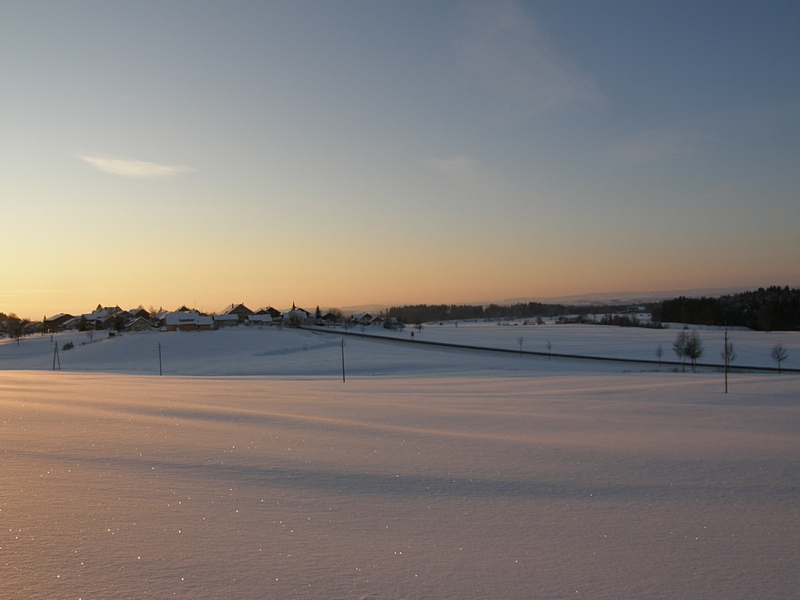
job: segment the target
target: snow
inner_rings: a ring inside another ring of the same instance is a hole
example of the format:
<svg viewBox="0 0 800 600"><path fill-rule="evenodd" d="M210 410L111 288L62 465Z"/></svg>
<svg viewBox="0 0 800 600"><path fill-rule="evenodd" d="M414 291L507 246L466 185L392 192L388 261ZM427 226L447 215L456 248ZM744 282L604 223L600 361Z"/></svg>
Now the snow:
<svg viewBox="0 0 800 600"><path fill-rule="evenodd" d="M466 345L473 345L518 350L518 338L523 337L523 350L547 353L546 342L551 341L553 353L650 360L657 360L655 352L660 344L664 351L663 360L678 360L671 348L677 334L675 328L655 329L579 324L560 325L550 324L542 326L522 325L520 321L505 322L458 322L449 322L424 324L421 332L409 326L399 333L377 327L365 327L363 334L408 339L413 331L415 339ZM800 368L800 332L759 332L745 329L729 330L728 335L735 347L737 359L731 364L764 367L776 367L770 356L771 347L780 342L787 350L790 358L781 365L787 368ZM723 349L725 330L721 328L693 327L698 331L706 351L700 362L722 365L720 353ZM355 332L362 333L359 327Z"/></svg>
<svg viewBox="0 0 800 600"><path fill-rule="evenodd" d="M675 373L614 364L440 349L346 336L347 383L341 382L341 336L277 328L238 327L212 332L143 332L102 339L75 333L55 336L60 347L73 340L73 350L59 350L63 371L52 372L53 344L48 336L0 344L0 597L73 598L535 598L787 598L800 596L800 375L732 374L727 396L719 372ZM516 338L524 335L524 349L551 338L554 352L581 344L593 352L644 353L662 334L667 344L675 332L585 326L503 327L424 327L422 339L460 340L517 347ZM737 350L753 358L779 340L795 355L798 347L793 335L736 332ZM161 347L165 377L158 377L158 343Z"/></svg>
<svg viewBox="0 0 800 600"><path fill-rule="evenodd" d="M91 340L87 333L73 332L56 334L52 343L49 335L24 338L18 346L14 340L0 340L0 369L52 369L54 341L59 344L59 356L63 370L144 374L158 374L158 346L161 345L164 375L261 376L334 376L341 373L341 340L346 339L346 367L354 375L432 376L445 373L496 374L539 376L555 373L589 372L610 373L658 369L657 365L608 364L530 356L518 357L471 351L428 347L410 348L408 344L392 344L361 337L390 338L425 341L519 350L518 338L523 337L523 351L547 352L546 341L551 343L553 353L656 361L655 349L661 344L664 361L677 361L671 347L677 332L671 329L624 328L594 325L562 325L528 326L509 324L460 322L457 328L453 323L424 325L422 331L410 327L398 332L374 326L356 327L349 330L325 328L328 333L266 326L235 327L211 331L185 332L144 332L124 333L110 339L105 331L95 332ZM800 334L796 332L759 332L744 330L728 332L738 357L731 365L775 367L769 351L778 342L789 351L782 368L800 369ZM721 365L724 330L714 329L699 331L706 352L700 361ZM67 352L61 349L68 341L76 346Z"/></svg>

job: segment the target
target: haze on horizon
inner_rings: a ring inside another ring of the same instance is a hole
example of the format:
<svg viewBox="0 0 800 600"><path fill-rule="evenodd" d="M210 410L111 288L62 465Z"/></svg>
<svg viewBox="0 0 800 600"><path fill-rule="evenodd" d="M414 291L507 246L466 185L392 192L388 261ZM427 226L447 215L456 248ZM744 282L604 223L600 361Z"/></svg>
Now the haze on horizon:
<svg viewBox="0 0 800 600"><path fill-rule="evenodd" d="M797 2L616 3L546 2L335 3L11 2L0 4L0 195L2 210L0 311L36 318L62 311L86 312L98 303L124 306L192 304L210 312L233 302L283 307L421 303L464 303L515 298L545 298L607 292L800 285L800 8Z"/></svg>

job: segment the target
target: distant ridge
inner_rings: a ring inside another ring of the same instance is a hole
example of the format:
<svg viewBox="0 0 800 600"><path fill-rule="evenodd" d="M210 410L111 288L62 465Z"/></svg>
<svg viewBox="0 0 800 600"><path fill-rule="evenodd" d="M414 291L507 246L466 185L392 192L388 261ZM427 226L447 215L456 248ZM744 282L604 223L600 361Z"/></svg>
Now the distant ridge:
<svg viewBox="0 0 800 600"><path fill-rule="evenodd" d="M390 308L393 304L371 304L367 305L348 306L340 308L345 314L366 313L376 314L383 310Z"/></svg>
<svg viewBox="0 0 800 600"><path fill-rule="evenodd" d="M680 296L693 297L716 297L748 291L767 286L735 286L737 287L698 288L679 290L652 291L616 292L598 292L579 295L554 297L525 297L496 300L468 302L428 302L424 304L432 305L441 304L476 305L487 306L491 304L504 305L522 304L536 302L547 304L588 305L598 304L602 305L647 303L673 299ZM400 306L414 303L392 303L349 306L340 308L346 313L366 312L376 313L394 306Z"/></svg>
<svg viewBox="0 0 800 600"><path fill-rule="evenodd" d="M554 297L537 297L508 299L493 302L502 305L534 302L553 304L586 305L597 304L624 304L654 302L672 299L679 296L694 297L716 297L748 291L756 289L752 286L736 286L738 287L714 288L699 288L679 290L656 291L590 293L581 295Z"/></svg>

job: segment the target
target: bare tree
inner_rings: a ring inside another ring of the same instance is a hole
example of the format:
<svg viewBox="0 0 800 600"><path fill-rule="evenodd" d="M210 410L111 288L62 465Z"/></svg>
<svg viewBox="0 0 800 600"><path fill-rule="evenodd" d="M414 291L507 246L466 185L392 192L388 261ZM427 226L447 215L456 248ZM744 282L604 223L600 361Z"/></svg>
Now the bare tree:
<svg viewBox="0 0 800 600"><path fill-rule="evenodd" d="M788 358L788 353L781 343L778 343L773 346L771 350L771 356L774 361L778 363L779 374L781 371L781 363Z"/></svg>
<svg viewBox="0 0 800 600"><path fill-rule="evenodd" d="M696 373L696 368L697 360L702 357L704 351L700 337L697 331L691 331L686 338L686 344L684 350L686 357L691 360L692 367L692 371Z"/></svg>
<svg viewBox="0 0 800 600"><path fill-rule="evenodd" d="M687 335L686 331L680 331L676 337L676 339L673 343L673 350L682 364L682 371L685 371L686 346L687 342Z"/></svg>
<svg viewBox="0 0 800 600"><path fill-rule="evenodd" d="M23 334L24 326L24 320L18 318L14 313L9 313L6 323L8 334L11 339L15 339L18 345Z"/></svg>
<svg viewBox="0 0 800 600"><path fill-rule="evenodd" d="M737 354L733 343L727 339L727 331L723 350L720 354L723 360L725 365L727 366L737 358Z"/></svg>
<svg viewBox="0 0 800 600"><path fill-rule="evenodd" d="M736 354L733 343L728 338L728 332L726 329L724 340L724 348L721 354L721 356L724 362L725 384L725 393L728 394L728 373L730 362L736 359Z"/></svg>
<svg viewBox="0 0 800 600"><path fill-rule="evenodd" d="M655 351L655 354L658 359L659 363L659 369L661 366L661 361L664 353L664 349L662 344L659 344Z"/></svg>

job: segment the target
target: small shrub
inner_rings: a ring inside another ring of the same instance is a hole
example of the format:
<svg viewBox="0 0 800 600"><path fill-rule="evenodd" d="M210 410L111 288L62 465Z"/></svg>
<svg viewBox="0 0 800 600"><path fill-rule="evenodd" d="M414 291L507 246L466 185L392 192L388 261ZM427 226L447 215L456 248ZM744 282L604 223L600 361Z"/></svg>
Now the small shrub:
<svg viewBox="0 0 800 600"><path fill-rule="evenodd" d="M64 344L63 343L62 350L64 350L65 351L74 348L74 343L72 342L68 342Z"/></svg>

